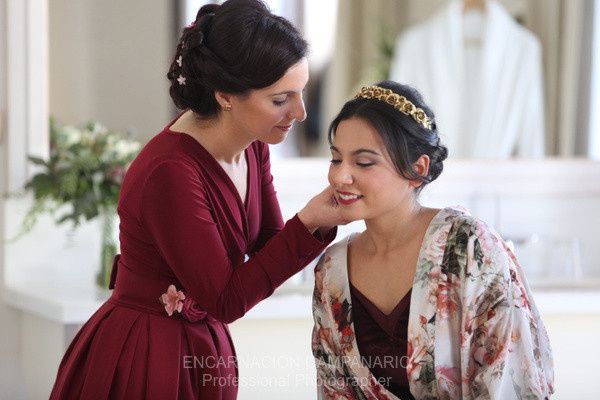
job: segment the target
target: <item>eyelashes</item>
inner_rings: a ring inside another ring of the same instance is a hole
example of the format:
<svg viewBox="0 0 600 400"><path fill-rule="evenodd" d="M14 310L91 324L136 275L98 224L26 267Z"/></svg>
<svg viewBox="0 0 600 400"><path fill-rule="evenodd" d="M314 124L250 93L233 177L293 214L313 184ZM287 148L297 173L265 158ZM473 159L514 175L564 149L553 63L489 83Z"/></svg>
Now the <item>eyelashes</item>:
<svg viewBox="0 0 600 400"><path fill-rule="evenodd" d="M281 95L285 95L285 98L282 100L274 99L272 100L273 104L277 106L281 106L287 103L292 99L295 99L297 95L293 93L289 93L291 94L278 94L281 96ZM304 103L304 90L303 90L298 94L300 102Z"/></svg>
<svg viewBox="0 0 600 400"><path fill-rule="evenodd" d="M355 164L362 168L366 168L375 165L375 163L357 163ZM331 159L330 162L332 164L336 165L341 163L343 161L335 159Z"/></svg>

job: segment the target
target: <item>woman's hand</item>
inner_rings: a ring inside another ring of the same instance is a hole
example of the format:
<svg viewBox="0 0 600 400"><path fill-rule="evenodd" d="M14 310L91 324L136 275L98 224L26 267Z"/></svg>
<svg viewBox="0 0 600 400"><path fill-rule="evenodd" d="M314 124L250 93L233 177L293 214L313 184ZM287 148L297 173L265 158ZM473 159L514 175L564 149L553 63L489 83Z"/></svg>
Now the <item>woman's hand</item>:
<svg viewBox="0 0 600 400"><path fill-rule="evenodd" d="M327 232L336 225L344 225L352 221L344 219L341 213L341 208L337 202L334 195L333 187L329 186L310 200L302 210L298 213L298 217L311 233L319 229L323 232Z"/></svg>

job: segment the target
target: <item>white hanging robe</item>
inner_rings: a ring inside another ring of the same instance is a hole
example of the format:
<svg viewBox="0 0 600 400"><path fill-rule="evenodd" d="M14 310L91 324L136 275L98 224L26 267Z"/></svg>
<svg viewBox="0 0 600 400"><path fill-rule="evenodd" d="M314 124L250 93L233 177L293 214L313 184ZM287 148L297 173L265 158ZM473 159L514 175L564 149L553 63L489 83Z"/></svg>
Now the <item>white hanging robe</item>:
<svg viewBox="0 0 600 400"><path fill-rule="evenodd" d="M478 15L469 12L463 13L462 1L453 0L444 9L427 21L402 33L397 40L390 75L390 79L413 86L423 94L425 102L433 109L440 135L449 148L450 156L456 158L506 158L514 155L522 157L542 157L544 152L544 122L543 85L541 59L541 45L534 35L514 21L505 9L495 0L487 0L485 12Z"/></svg>

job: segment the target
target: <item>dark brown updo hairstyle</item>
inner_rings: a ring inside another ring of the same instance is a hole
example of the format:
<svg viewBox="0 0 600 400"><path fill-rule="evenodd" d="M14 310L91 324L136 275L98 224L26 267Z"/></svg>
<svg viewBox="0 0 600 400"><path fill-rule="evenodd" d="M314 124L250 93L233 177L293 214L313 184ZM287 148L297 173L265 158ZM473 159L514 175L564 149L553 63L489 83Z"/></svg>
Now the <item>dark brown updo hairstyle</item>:
<svg viewBox="0 0 600 400"><path fill-rule="evenodd" d="M221 5L209 4L201 7L194 22L184 29L167 76L171 83L170 95L177 107L181 109L190 109L202 117L213 117L219 113L220 107L214 96L215 91L242 95L253 89L263 88L271 85L281 78L289 68L306 56L307 44L295 27L288 21L282 17L273 14L261 0L228 0Z"/></svg>
<svg viewBox="0 0 600 400"><path fill-rule="evenodd" d="M385 102L376 99L356 98L346 102L342 109L330 125L328 136L329 143L332 144L337 128L341 121L353 118L359 118L370 124L379 134L398 173L407 179L423 182L416 190L418 194L427 183L433 182L443 171L443 161L448 157L448 149L441 143L438 133L433 112L424 102L419 92L415 89L407 85L403 85L393 81L383 81L375 85L405 97L417 107L422 109L431 121L431 129L428 129L420 124L411 116L404 114ZM419 175L412 166L421 155L427 155L430 159L428 174L424 176Z"/></svg>

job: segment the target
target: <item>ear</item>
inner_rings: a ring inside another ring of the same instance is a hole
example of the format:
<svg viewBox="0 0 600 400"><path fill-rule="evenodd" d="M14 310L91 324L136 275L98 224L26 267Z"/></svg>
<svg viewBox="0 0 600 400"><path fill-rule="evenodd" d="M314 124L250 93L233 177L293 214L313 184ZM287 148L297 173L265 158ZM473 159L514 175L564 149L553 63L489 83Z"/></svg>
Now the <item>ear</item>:
<svg viewBox="0 0 600 400"><path fill-rule="evenodd" d="M226 105L231 106L232 102L233 95L231 94L219 91L215 91L214 95L216 100L219 104L222 109L225 109Z"/></svg>
<svg viewBox="0 0 600 400"><path fill-rule="evenodd" d="M413 170L419 175L424 177L428 175L430 160L428 155L423 154L412 164ZM421 186L422 182L416 180L411 181L411 185L416 188Z"/></svg>

